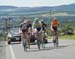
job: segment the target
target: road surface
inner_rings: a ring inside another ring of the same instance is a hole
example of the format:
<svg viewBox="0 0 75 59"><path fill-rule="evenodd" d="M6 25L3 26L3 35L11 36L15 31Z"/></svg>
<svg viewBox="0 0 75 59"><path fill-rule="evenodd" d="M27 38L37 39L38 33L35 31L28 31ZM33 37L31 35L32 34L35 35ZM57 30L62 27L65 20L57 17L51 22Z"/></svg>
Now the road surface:
<svg viewBox="0 0 75 59"><path fill-rule="evenodd" d="M27 52L24 51L22 45L18 43L16 44L17 43L13 43L10 45L6 44L6 53L5 57L7 57L4 59L75 59L75 40L60 40L59 43L60 41L59 46L58 48L54 48L53 43L50 43L46 44L44 50L42 47L41 50L38 50L37 45L31 45L30 50L29 48ZM51 42L51 41L50 40L50 42Z"/></svg>
<svg viewBox="0 0 75 59"><path fill-rule="evenodd" d="M6 46L4 41L0 41L0 59L5 59L6 51Z"/></svg>

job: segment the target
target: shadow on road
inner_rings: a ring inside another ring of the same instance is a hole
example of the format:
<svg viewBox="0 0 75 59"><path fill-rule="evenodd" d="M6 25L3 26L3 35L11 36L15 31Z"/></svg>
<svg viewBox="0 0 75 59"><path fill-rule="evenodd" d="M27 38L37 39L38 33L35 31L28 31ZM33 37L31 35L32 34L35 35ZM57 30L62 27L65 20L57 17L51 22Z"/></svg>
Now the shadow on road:
<svg viewBox="0 0 75 59"><path fill-rule="evenodd" d="M13 42L10 44L9 45L21 44L21 42L17 42L13 43Z"/></svg>
<svg viewBox="0 0 75 59"><path fill-rule="evenodd" d="M0 45L0 47L5 47L2 45Z"/></svg>
<svg viewBox="0 0 75 59"><path fill-rule="evenodd" d="M65 48L70 46L64 45L63 46L55 47L49 47L43 48L39 50L34 50L36 49L32 50L30 49L26 52L34 52L45 51L49 51L55 49L60 49Z"/></svg>

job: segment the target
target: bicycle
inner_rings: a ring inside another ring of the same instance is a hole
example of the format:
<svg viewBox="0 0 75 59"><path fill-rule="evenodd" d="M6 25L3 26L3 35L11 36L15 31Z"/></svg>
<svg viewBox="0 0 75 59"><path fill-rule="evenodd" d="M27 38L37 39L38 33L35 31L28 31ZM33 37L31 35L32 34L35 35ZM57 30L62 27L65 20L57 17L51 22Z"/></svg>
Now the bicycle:
<svg viewBox="0 0 75 59"><path fill-rule="evenodd" d="M53 41L54 47L58 47L58 32L57 31L53 33Z"/></svg>

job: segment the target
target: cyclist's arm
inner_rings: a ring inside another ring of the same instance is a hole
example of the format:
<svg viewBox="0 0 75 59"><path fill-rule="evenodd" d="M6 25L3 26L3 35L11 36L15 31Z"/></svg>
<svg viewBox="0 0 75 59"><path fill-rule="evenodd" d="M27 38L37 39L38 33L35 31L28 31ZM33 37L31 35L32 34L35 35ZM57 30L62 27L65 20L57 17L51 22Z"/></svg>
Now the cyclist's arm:
<svg viewBox="0 0 75 59"><path fill-rule="evenodd" d="M33 23L32 26L32 32L36 32L35 25L35 23Z"/></svg>
<svg viewBox="0 0 75 59"><path fill-rule="evenodd" d="M51 31L55 31L54 30L52 26L52 22L50 27Z"/></svg>
<svg viewBox="0 0 75 59"><path fill-rule="evenodd" d="M42 24L40 24L41 30L42 32Z"/></svg>
<svg viewBox="0 0 75 59"><path fill-rule="evenodd" d="M32 25L32 31L34 28L34 22Z"/></svg>
<svg viewBox="0 0 75 59"><path fill-rule="evenodd" d="M45 31L46 33L48 28L46 23L44 23L45 29Z"/></svg>
<svg viewBox="0 0 75 59"><path fill-rule="evenodd" d="M22 33L22 24L20 24L19 29L19 33Z"/></svg>

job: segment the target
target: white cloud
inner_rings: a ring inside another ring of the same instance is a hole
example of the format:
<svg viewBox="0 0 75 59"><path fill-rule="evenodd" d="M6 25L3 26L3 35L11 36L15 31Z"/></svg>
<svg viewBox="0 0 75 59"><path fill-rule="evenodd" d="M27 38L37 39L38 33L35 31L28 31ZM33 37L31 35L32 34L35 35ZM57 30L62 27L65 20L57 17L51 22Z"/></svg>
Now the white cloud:
<svg viewBox="0 0 75 59"><path fill-rule="evenodd" d="M28 7L31 6L29 7L42 6L53 6L66 4L75 3L75 0L0 0L0 5L10 5L23 7Z"/></svg>

